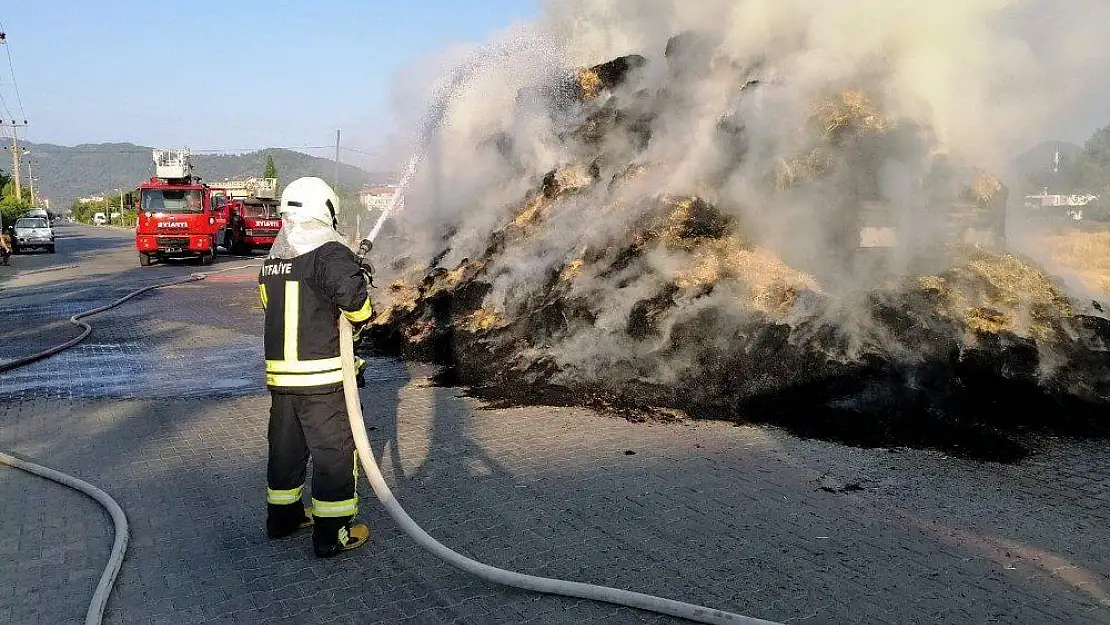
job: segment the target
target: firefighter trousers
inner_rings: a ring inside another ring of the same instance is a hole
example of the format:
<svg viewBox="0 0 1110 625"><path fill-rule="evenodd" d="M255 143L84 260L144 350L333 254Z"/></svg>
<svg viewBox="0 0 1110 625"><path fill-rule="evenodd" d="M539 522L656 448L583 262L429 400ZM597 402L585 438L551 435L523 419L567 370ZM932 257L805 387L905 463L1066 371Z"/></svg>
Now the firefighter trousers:
<svg viewBox="0 0 1110 625"><path fill-rule="evenodd" d="M268 431L269 453L267 472L267 500L271 507L288 506L300 509L308 459L313 459L312 502L313 516L329 525L343 525L358 512L356 491L357 457L348 419L343 392L339 390L317 395L297 395L271 392L272 402Z"/></svg>

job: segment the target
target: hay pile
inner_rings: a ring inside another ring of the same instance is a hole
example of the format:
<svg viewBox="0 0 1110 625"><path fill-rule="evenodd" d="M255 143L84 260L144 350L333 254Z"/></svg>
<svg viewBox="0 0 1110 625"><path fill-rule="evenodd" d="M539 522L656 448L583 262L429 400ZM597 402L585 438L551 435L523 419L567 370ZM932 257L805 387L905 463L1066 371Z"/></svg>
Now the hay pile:
<svg viewBox="0 0 1110 625"><path fill-rule="evenodd" d="M849 306L843 293L831 294L819 275L796 268L755 236L738 211L716 206L715 176L707 176L690 193L621 193L663 179L675 165L636 158L650 139L653 105L676 94L621 90L625 80L645 63L642 57L624 57L573 75L574 103L561 105L577 120L561 135L575 160L546 173L486 236L483 253L444 267L450 240L431 262L402 266L381 300L372 335L376 346L451 365L457 379L489 397L511 401L589 404L638 415L656 413L772 421L812 434L871 444L916 443L951 448L921 424L941 421L990 429L1010 427L1007 401L1037 406L1069 406L1070 416L1086 425L1110 403L1110 329L1104 320L1086 315L1042 270L1000 249L955 246L941 271L900 277L854 295ZM766 193L787 197L832 176L850 180L859 194L829 211L855 211L873 198L875 162L906 129L863 90L849 88L817 100L798 157L767 164ZM962 220L970 204L992 229L1007 192L996 176L968 167L951 176L943 209ZM536 243L569 223L583 230L582 242L540 276L505 293L498 278L528 256L546 252ZM717 140L735 147L733 167L743 163L742 119L719 122ZM626 224L600 236L591 225L565 219L586 203L591 219ZM1059 425L1062 419L1046 414L1043 425ZM854 259L855 239L844 256Z"/></svg>

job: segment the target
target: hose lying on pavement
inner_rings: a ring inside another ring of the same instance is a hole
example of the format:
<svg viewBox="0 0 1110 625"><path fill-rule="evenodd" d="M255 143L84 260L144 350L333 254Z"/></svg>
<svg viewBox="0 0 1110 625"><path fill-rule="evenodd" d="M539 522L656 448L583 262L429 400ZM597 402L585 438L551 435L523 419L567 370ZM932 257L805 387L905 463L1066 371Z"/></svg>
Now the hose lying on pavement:
<svg viewBox="0 0 1110 625"><path fill-rule="evenodd" d="M80 319L100 313L118 306L142 294L161 288L202 280L206 277L206 274L193 274L186 278L158 284L134 291L106 305L76 314L70 317L69 322L83 329L81 334L67 342L27 356L0 363L0 372L8 371L41 360L70 348L83 341L92 331L91 326L79 320Z"/></svg>
<svg viewBox="0 0 1110 625"><path fill-rule="evenodd" d="M714 625L781 625L774 622L630 591L576 582L527 575L490 566L464 556L446 547L424 531L402 508L387 485L374 459L365 427L355 374L352 326L342 317L339 326L345 397L351 427L360 459L376 496L400 528L423 548L457 568L491 582L537 592L601 601ZM100 625L108 599L123 562L128 541L128 522L122 509L110 496L90 484L69 475L0 452L0 463L37 475L75 489L93 498L111 514L115 530L115 539L110 558L91 601L85 620L85 625ZM156 289L203 280L209 275L258 266L249 265L190 275L185 278L138 289L106 305L71 316L70 322L84 329L81 335L62 344L22 358L0 363L0 373L52 356L79 343L92 333L92 327L79 320L116 307L138 296Z"/></svg>
<svg viewBox="0 0 1110 625"><path fill-rule="evenodd" d="M85 621L85 625L100 625L108 598L122 564L129 539L128 521L122 509L117 502L104 492L85 481L49 468L20 459L0 451L0 463L53 481L57 483L79 491L95 500L109 512L115 529L114 542L108 562L97 586L87 612Z"/></svg>
<svg viewBox="0 0 1110 625"><path fill-rule="evenodd" d="M110 557L95 591L84 620L86 625L99 625L102 621L107 602L123 562L128 542L129 529L126 516L117 502L104 492L92 485L77 478L46 467L23 460L0 451L0 463L56 482L79 491L94 499L108 511L113 521L115 537ZM80 335L64 343L30 355L0 363L0 372L8 371L41 360L77 345L91 334L93 327L79 320L116 307L138 296L157 289L203 280L211 274L258 267L256 265L246 265L213 271L193 274L188 277L138 289L108 304L71 316L69 322L83 329Z"/></svg>
<svg viewBox="0 0 1110 625"><path fill-rule="evenodd" d="M780 625L773 622L710 608L625 590L557 579L532 576L498 568L473 560L450 549L425 532L406 512L392 494L375 461L366 430L356 382L352 325L344 318L340 318L340 348L344 382L343 387L349 419L359 457L375 494L391 517L410 538L437 557L462 570L491 582L532 591L606 602L714 625L742 624L747 625Z"/></svg>

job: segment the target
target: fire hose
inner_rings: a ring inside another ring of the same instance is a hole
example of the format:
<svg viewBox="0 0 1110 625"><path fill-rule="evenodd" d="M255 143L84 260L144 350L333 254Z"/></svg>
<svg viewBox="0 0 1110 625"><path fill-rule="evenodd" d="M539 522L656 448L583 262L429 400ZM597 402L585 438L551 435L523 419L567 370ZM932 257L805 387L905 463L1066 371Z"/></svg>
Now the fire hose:
<svg viewBox="0 0 1110 625"><path fill-rule="evenodd" d="M129 539L129 528L126 515L117 502L102 490L74 476L0 452L0 465L5 465L52 481L85 494L105 508L111 517L114 528L114 541L108 562L98 583L87 611L85 625L99 625L102 621L107 602L123 562ZM195 273L187 277L138 289L105 305L70 316L70 323L83 329L77 337L58 345L27 356L0 363L0 372L12 370L41 360L77 345L92 333L92 327L81 319L112 309L134 298L157 289L203 280L210 274L227 272L257 266L249 265L202 273Z"/></svg>
<svg viewBox="0 0 1110 625"><path fill-rule="evenodd" d="M101 623L108 599L123 561L129 538L128 522L125 514L117 502L100 489L76 477L0 452L0 465L6 465L55 482L78 491L90 497L107 510L111 517L115 531L114 541L108 562L94 593L86 615L85 625L97 625Z"/></svg>
<svg viewBox="0 0 1110 625"><path fill-rule="evenodd" d="M353 330L350 322L343 317L340 321L340 349L344 381L343 385L348 415L360 460L376 496L391 517L405 533L427 551L457 568L490 582L537 592L606 602L714 625L742 624L747 625L779 625L773 622L655 596L619 589L571 581L533 576L494 567L469 558L450 549L425 532L407 513L395 498L376 464L365 427L356 381L353 342Z"/></svg>
<svg viewBox="0 0 1110 625"><path fill-rule="evenodd" d="M714 625L742 624L747 625L779 625L773 622L655 596L620 589L558 579L538 577L498 568L477 561L451 550L424 531L407 513L393 495L382 475L373 455L365 425L356 378L352 324L344 317L340 317L339 323L344 395L349 419L359 458L376 496L396 524L421 547L455 567L490 582L536 592L586 599L619 605ZM359 251L360 262L372 249L372 239L362 241Z"/></svg>
<svg viewBox="0 0 1110 625"><path fill-rule="evenodd" d="M489 582L536 592L599 601L714 625L781 625L774 622L631 591L565 580L532 576L487 565L451 550L423 530L407 513L393 495L375 461L365 426L356 379L352 325L344 318L340 318L339 325L344 394L351 428L358 454L376 497L400 528L421 547L455 567ZM115 537L111 555L94 594L86 615L85 625L100 625L107 602L123 562L128 542L128 521L122 509L108 494L75 477L0 452L0 463L56 482L79 491L94 499L108 511L114 524ZM116 307L140 295L161 288L203 280L210 274L253 267L249 265L193 275L185 278L138 289L108 304L71 316L70 322L84 329L79 336L62 344L22 358L0 363L0 372L11 370L56 354L81 342L92 332L91 326L79 320Z"/></svg>

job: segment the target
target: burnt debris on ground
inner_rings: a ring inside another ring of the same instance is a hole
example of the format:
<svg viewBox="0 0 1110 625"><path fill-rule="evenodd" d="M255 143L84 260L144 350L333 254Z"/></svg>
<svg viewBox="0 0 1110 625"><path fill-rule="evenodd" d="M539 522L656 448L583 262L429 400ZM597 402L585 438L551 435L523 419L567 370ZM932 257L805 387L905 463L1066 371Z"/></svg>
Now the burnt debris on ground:
<svg viewBox="0 0 1110 625"><path fill-rule="evenodd" d="M868 446L922 446L977 458L1010 461L1025 456L1043 433L1101 437L1110 433L1110 324L1090 302L1075 302L1044 270L1004 246L1007 190L996 177L949 156L936 155L926 127L885 114L877 96L851 85L818 96L798 134L796 155L763 163L749 159L743 103L764 86L760 65L717 56L700 65L673 66L656 89L645 87L642 77L653 61L634 55L582 70L563 83L520 92L518 100L543 101L565 164L532 176L512 136L499 135L487 143L532 188L474 243L460 243L461 227L447 227L436 252L423 259L405 255L405 223L398 227L400 245L371 335L377 349L445 365L444 382L472 387L472 393L501 404L587 405L637 419L710 418L779 425L803 435ZM718 156L700 170L685 192L661 182L677 164L658 160L651 144L677 101L693 98L692 82L722 72L731 77L736 105L714 122L709 137ZM769 210L793 211L818 202L821 210L796 216L821 226L813 247L777 245L762 216ZM892 157L921 164L921 189L912 202L891 200L876 172ZM708 54L694 34L668 41L664 63ZM739 205L731 189L740 173L766 208ZM520 266L543 257L523 279Z"/></svg>

